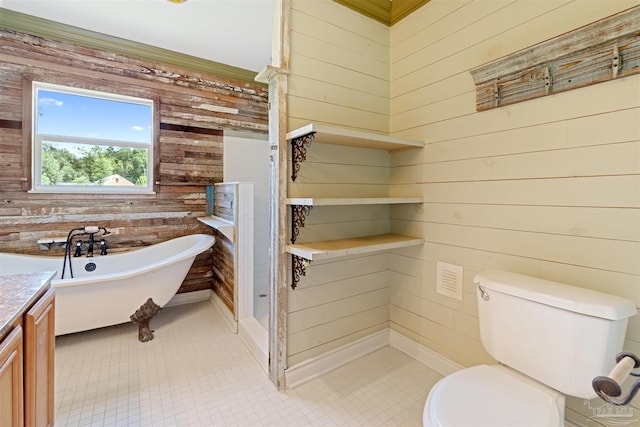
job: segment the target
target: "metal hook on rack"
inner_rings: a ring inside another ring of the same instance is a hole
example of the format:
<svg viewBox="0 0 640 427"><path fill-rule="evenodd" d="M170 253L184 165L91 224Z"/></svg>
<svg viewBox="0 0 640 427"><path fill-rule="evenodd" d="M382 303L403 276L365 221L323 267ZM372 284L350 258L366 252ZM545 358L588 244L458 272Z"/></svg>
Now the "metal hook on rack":
<svg viewBox="0 0 640 427"><path fill-rule="evenodd" d="M636 380L630 389L628 395L624 398L616 398L622 394L620 384L630 375L640 377L640 372L630 372L640 367L640 358L631 353L625 352L621 352L616 357L617 364L607 376L601 376L595 377L592 381L592 386L597 395L606 402L614 405L621 406L627 405L633 399L640 388L640 379Z"/></svg>

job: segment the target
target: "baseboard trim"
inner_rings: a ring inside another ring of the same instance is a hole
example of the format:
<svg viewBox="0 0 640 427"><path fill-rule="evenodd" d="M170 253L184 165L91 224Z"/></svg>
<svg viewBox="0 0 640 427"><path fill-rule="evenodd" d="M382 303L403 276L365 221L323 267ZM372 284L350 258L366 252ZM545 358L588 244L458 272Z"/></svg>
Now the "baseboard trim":
<svg viewBox="0 0 640 427"><path fill-rule="evenodd" d="M266 373L269 369L268 338L268 331L254 318L247 318L239 321L238 324L238 334L246 346Z"/></svg>
<svg viewBox="0 0 640 427"><path fill-rule="evenodd" d="M408 356L423 364L443 376L450 375L464 367L427 347L391 329L387 328L351 343L325 353L288 368L284 371L284 390L297 387L377 350L388 346L404 353ZM581 423L565 418L565 427L585 427ZM212 292L211 301L220 309L214 301L218 302L227 313L230 312L218 297ZM258 359L266 357L266 369L268 369L268 355L259 350L258 357L253 349L249 349ZM240 324L240 335L244 335L245 326ZM265 368L265 362L259 360L260 364ZM245 339L242 340L250 347Z"/></svg>
<svg viewBox="0 0 640 427"><path fill-rule="evenodd" d="M323 374L331 371L363 356L384 347L389 346L389 329L383 330L360 339L351 343L290 367L285 370L285 389L293 388L312 380Z"/></svg>
<svg viewBox="0 0 640 427"><path fill-rule="evenodd" d="M389 331L389 345L394 348L406 354L444 376L450 375L464 367L443 356L423 345L391 329Z"/></svg>
<svg viewBox="0 0 640 427"><path fill-rule="evenodd" d="M210 289L196 291L177 294L164 306L168 307L185 304L196 302L205 301L209 299L212 292Z"/></svg>
<svg viewBox="0 0 640 427"><path fill-rule="evenodd" d="M211 291L210 294L210 300L229 328L235 335L238 331L238 326L233 313L229 309L215 292Z"/></svg>

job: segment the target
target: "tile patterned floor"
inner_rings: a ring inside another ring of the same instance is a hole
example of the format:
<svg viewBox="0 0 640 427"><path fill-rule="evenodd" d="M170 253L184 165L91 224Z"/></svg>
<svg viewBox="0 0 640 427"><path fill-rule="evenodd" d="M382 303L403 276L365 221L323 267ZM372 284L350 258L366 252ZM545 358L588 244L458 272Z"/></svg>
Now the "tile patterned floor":
<svg viewBox="0 0 640 427"><path fill-rule="evenodd" d="M437 373L395 349L384 348L312 381L287 391L277 391L237 335L232 334L212 305L208 301L163 309L152 322L156 339L144 344L137 342L137 326L128 324L60 337L56 341L56 426L403 426L422 426L422 409L429 389L440 377Z"/></svg>

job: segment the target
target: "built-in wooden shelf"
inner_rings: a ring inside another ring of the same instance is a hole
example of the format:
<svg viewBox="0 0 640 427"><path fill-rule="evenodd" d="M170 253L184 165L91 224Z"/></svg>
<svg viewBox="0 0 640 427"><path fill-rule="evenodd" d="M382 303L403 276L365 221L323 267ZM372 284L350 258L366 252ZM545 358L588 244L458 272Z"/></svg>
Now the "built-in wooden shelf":
<svg viewBox="0 0 640 427"><path fill-rule="evenodd" d="M286 246L286 251L292 255L292 278L291 287L295 289L301 277L305 275L308 264L312 261L362 254L420 245L424 243L424 239L393 234L378 235L327 241L295 243L300 229L304 226L305 218L314 206L337 206L415 204L423 203L423 198L393 197L373 197L337 198L299 197L286 199L286 203L291 206L291 244ZM328 144L393 151L421 148L425 146L425 142L380 134L311 123L287 133L286 138L291 144L291 180L295 181L302 162L306 160L307 150L313 143Z"/></svg>
<svg viewBox="0 0 640 427"><path fill-rule="evenodd" d="M304 226L306 217L314 206L344 206L367 205L411 204L418 204L423 203L423 199L419 198L392 198L387 197L383 198L290 198L286 199L286 203L291 206L291 243L294 244L298 236L300 228Z"/></svg>
<svg viewBox="0 0 640 427"><path fill-rule="evenodd" d="M386 197L384 198L289 198L285 200L288 205L318 206L333 206L356 205L366 205L389 204L416 204L423 203L423 198L400 198Z"/></svg>
<svg viewBox="0 0 640 427"><path fill-rule="evenodd" d="M233 222L220 217L214 216L210 216L206 217L198 217L197 219L207 225L219 231L232 242L236 241L235 240L235 226Z"/></svg>
<svg viewBox="0 0 640 427"><path fill-rule="evenodd" d="M356 147L361 148L370 148L391 151L414 148L420 148L425 146L424 141L413 140L374 133L316 124L312 123L287 133L286 138L291 141L292 151L291 155L292 161L292 171L291 179L295 181L301 162L305 160L307 149L312 142Z"/></svg>
<svg viewBox="0 0 640 427"><path fill-rule="evenodd" d="M286 250L288 253L312 261L363 254L380 251L420 245L424 243L424 239L394 234L384 234L345 239L325 241L311 242L287 245Z"/></svg>
<svg viewBox="0 0 640 427"><path fill-rule="evenodd" d="M316 124L312 123L287 133L286 138L289 140L297 139L315 133L313 141L317 143L332 144L365 148L383 149L391 151L403 149L416 148L424 147L424 141L420 141L401 138L367 132Z"/></svg>

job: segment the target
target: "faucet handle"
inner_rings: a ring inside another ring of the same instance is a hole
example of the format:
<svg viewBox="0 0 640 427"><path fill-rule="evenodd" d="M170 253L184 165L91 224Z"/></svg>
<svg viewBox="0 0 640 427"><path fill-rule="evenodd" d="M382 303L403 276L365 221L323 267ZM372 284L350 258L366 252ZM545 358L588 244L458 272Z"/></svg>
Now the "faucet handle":
<svg viewBox="0 0 640 427"><path fill-rule="evenodd" d="M76 244L74 255L74 257L79 257L81 256L82 246L83 241L77 241Z"/></svg>

